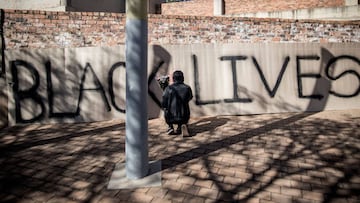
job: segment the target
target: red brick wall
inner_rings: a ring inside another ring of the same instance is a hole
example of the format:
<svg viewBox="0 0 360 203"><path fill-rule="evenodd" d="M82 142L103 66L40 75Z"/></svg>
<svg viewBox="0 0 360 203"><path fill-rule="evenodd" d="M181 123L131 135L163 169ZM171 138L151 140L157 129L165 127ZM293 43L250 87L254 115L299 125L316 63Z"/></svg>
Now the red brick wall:
<svg viewBox="0 0 360 203"><path fill-rule="evenodd" d="M213 0L191 0L193 1L177 2L165 3L161 4L161 8L163 16L164 15L187 15L208 16L212 16L213 14Z"/></svg>
<svg viewBox="0 0 360 203"><path fill-rule="evenodd" d="M50 12L42 11L10 10L5 10L4 29L5 41L7 49L26 48L36 48L69 47L100 46L110 46L124 43L125 33L125 15L123 14L92 12Z"/></svg>
<svg viewBox="0 0 360 203"><path fill-rule="evenodd" d="M181 44L204 43L240 43L244 42L248 43L257 42L303 42L307 43L318 42L356 42L360 43L360 21L338 21L296 20L256 19L249 18L231 17L210 17L182 16L149 15L149 34L148 39L150 44ZM21 11L5 10L4 30L6 49L33 48L51 48L105 46L113 46L125 43L125 14L91 12L87 13L63 12L25 11Z"/></svg>
<svg viewBox="0 0 360 203"><path fill-rule="evenodd" d="M229 17L206 17L184 16L161 16L151 16L149 26L149 39L151 43L158 44L182 44L205 43L233 43L284 42L319 43L336 42L340 43L345 42L360 42L360 21L330 21L308 20L290 20L268 19L251 18Z"/></svg>
<svg viewBox="0 0 360 203"><path fill-rule="evenodd" d="M325 7L330 7L345 6L345 0L254 0L225 0L225 14L229 14L250 13L254 12L275 11L291 10L300 9L312 8Z"/></svg>

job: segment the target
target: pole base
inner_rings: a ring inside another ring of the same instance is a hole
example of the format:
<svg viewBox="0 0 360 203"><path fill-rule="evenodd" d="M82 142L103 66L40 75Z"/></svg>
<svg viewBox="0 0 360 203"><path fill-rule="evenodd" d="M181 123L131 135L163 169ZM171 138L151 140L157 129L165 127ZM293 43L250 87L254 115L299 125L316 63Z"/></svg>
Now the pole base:
<svg viewBox="0 0 360 203"><path fill-rule="evenodd" d="M149 174L143 178L134 180L126 178L126 164L124 163L120 163L116 164L115 168L111 176L107 189L113 190L122 189L133 189L137 188L154 187L161 187L161 161L153 161L149 163Z"/></svg>

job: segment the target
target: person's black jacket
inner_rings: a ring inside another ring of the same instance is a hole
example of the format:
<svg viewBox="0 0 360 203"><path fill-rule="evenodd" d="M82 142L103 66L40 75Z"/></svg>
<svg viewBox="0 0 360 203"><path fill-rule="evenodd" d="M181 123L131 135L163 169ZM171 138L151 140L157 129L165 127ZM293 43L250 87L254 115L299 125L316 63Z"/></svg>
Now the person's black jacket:
<svg viewBox="0 0 360 203"><path fill-rule="evenodd" d="M165 115L165 119L168 124L185 124L189 121L190 115L189 101L193 98L191 97L193 97L191 88L187 85L181 82L176 82L166 88L163 94L163 97L162 106L164 110Z"/></svg>

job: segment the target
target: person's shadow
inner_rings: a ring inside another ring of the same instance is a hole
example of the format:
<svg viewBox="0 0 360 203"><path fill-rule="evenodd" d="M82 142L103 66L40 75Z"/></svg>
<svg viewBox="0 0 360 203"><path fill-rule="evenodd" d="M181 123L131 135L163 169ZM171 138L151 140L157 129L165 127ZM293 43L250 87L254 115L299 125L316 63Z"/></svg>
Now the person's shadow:
<svg viewBox="0 0 360 203"><path fill-rule="evenodd" d="M161 106L163 90L160 86L157 80L158 77L167 75L169 70L169 65L171 60L171 56L169 52L164 48L158 45L154 45L153 48L154 57L153 60L152 69L148 79L148 93L149 97L148 108L148 115L149 119L156 118L158 118L161 114Z"/></svg>

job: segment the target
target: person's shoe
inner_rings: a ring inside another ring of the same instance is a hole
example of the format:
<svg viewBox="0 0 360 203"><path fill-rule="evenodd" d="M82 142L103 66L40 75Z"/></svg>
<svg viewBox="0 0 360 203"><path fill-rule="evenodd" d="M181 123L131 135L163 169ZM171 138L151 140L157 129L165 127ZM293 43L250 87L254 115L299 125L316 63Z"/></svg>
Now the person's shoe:
<svg viewBox="0 0 360 203"><path fill-rule="evenodd" d="M175 133L173 128L168 128L167 133L169 135L174 135Z"/></svg>
<svg viewBox="0 0 360 203"><path fill-rule="evenodd" d="M175 134L180 135L182 133L181 126L178 126L175 132Z"/></svg>
<svg viewBox="0 0 360 203"><path fill-rule="evenodd" d="M187 126L188 125L183 124L182 126L181 124L181 129L182 137L188 137L189 136L189 132Z"/></svg>

